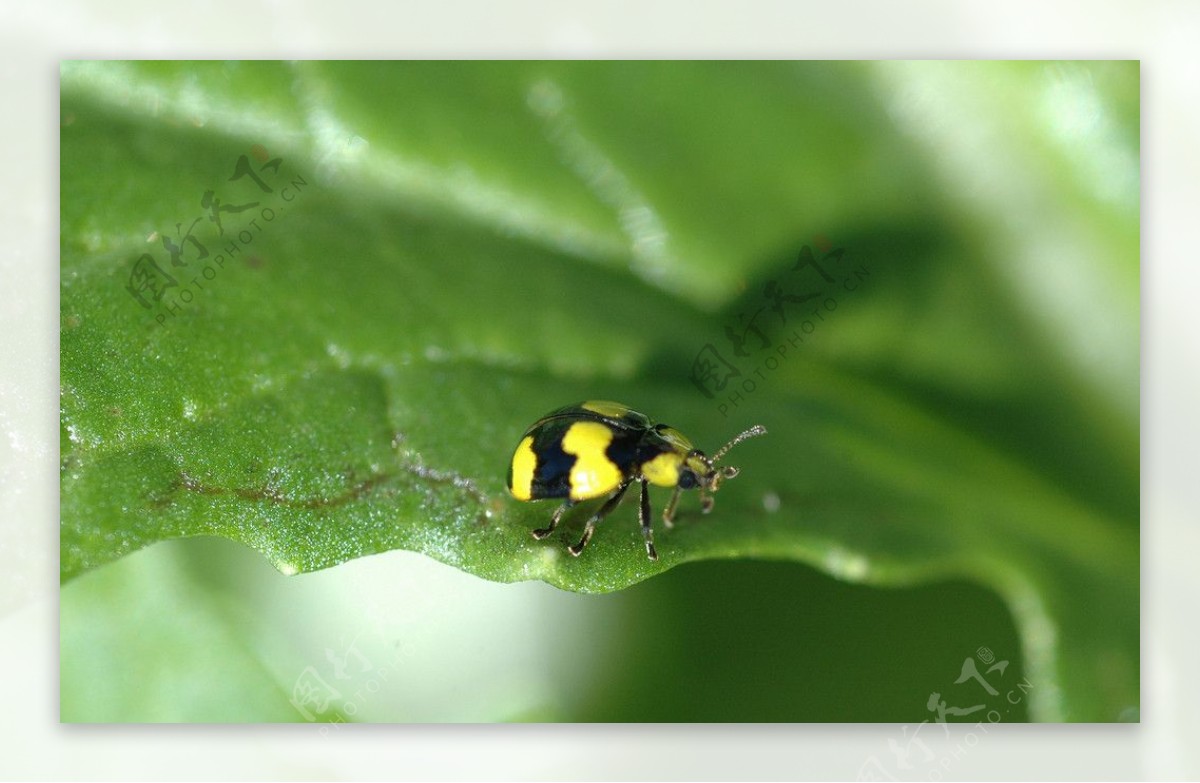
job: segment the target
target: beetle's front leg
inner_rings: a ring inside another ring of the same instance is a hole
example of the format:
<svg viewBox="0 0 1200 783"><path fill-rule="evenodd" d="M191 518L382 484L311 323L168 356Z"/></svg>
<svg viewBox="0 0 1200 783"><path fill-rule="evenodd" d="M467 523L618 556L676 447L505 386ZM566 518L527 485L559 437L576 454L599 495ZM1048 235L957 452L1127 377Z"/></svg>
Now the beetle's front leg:
<svg viewBox="0 0 1200 783"><path fill-rule="evenodd" d="M668 528L673 527L676 509L682 490L677 484L668 504L664 510L663 517L664 525Z"/></svg>

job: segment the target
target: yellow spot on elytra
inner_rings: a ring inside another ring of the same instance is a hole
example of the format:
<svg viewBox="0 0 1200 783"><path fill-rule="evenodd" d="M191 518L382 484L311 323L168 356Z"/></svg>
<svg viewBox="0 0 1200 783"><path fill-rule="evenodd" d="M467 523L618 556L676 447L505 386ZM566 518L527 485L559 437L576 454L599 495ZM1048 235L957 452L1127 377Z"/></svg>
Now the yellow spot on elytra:
<svg viewBox="0 0 1200 783"><path fill-rule="evenodd" d="M537 459L532 447L533 436L526 436L519 444L514 454L511 467L511 484L509 488L513 496L519 500L526 501L530 500L532 495L532 485Z"/></svg>
<svg viewBox="0 0 1200 783"><path fill-rule="evenodd" d="M678 484L679 473L683 460L683 455L669 451L660 454L644 463L641 468L643 476L652 484L663 487L674 487Z"/></svg>
<svg viewBox="0 0 1200 783"><path fill-rule="evenodd" d="M623 477L620 470L604 453L614 437L610 428L597 422L582 421L572 424L563 437L562 448L565 453L577 457L570 473L570 499L583 500L599 497L619 487Z"/></svg>

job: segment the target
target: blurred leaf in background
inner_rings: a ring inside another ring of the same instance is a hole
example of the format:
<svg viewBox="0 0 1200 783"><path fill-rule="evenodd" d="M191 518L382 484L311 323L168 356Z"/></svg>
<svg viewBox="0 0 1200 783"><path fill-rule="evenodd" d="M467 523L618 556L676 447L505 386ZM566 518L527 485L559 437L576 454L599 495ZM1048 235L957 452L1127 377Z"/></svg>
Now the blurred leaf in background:
<svg viewBox="0 0 1200 783"><path fill-rule="evenodd" d="M1138 67L1136 63L79 63L62 66L62 695L64 720L933 720L938 692L948 706L994 690L966 676L964 660L1010 659L988 682L1030 686L1006 720L1114 721L1138 718ZM691 497L675 530L658 532L660 562L645 560L630 503L617 510L581 559L528 535L552 510L506 497L503 473L520 432L545 411L585 398L615 398L682 429L709 451L753 422L771 432L735 453L743 474L721 490L714 514L701 520ZM286 579L225 543L179 540L210 535L249 545L285 575L336 568ZM425 554L458 570L400 556L360 558L399 549Z"/></svg>

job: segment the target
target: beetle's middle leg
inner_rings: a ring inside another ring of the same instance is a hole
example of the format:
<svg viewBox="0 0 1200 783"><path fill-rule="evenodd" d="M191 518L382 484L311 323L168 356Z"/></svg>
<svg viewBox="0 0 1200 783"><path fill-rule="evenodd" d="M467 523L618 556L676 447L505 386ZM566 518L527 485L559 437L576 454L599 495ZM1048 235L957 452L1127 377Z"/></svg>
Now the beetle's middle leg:
<svg viewBox="0 0 1200 783"><path fill-rule="evenodd" d="M613 511L619 503L632 480L626 479L615 492L587 522L583 536L577 544L567 548L573 556L579 556L592 537L596 524Z"/></svg>
<svg viewBox="0 0 1200 783"><path fill-rule="evenodd" d="M655 561L659 559L653 544L653 536L651 524L651 509L649 499L648 484L644 478L641 481L640 511L639 518L645 542L647 554L650 560Z"/></svg>
<svg viewBox="0 0 1200 783"><path fill-rule="evenodd" d="M577 502L568 498L554 513L548 527L531 531L534 538L540 540L549 536L557 527L564 513L573 506Z"/></svg>

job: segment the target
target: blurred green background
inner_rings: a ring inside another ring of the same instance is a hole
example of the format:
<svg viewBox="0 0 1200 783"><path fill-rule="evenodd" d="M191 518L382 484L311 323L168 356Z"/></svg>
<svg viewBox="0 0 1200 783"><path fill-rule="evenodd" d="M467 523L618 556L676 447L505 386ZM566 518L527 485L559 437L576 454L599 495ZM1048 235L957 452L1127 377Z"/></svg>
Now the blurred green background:
<svg viewBox="0 0 1200 783"><path fill-rule="evenodd" d="M994 708L1002 721L1138 719L1138 522L1139 75L1137 63L87 63L62 66L62 718L66 721L924 721L932 692L973 723ZM689 497L678 529L658 532L659 564L645 562L628 502L601 529L584 558L563 558L560 541L532 541L553 504L515 504L502 489L508 459L521 431L544 411L584 398L617 398L679 427L709 451L753 422L771 431L733 453L743 472L702 520ZM693 382L694 360L709 345L743 374L710 398ZM795 267L802 247L813 247L831 279ZM771 309L771 290L821 297ZM727 338L757 316L742 357ZM970 658L997 694L960 674Z"/></svg>

